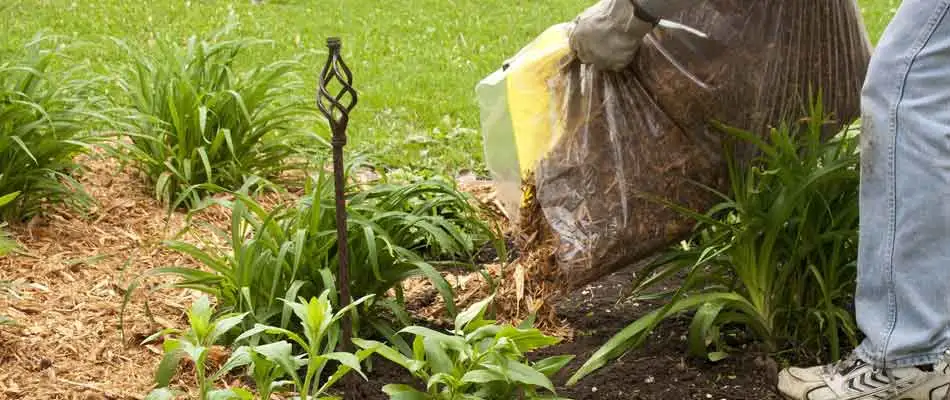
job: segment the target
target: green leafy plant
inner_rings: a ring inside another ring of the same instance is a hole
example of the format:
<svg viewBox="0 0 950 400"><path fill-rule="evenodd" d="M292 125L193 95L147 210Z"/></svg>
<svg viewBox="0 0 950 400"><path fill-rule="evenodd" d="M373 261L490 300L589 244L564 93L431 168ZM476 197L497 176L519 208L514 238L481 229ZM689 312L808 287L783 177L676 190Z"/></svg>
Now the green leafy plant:
<svg viewBox="0 0 950 400"><path fill-rule="evenodd" d="M353 312L357 331L368 328L394 340L405 350L410 346L397 336L391 320L409 326L400 283L413 276L423 276L429 279L440 292L451 315L455 314L453 289L439 271L444 268L475 265L472 259L479 246L497 236L479 217L468 197L444 181L431 180L403 185L374 184L367 188L352 186L347 190L350 263L350 293L353 298L375 295ZM289 320L278 298L313 297L329 289L331 298L337 304L336 272L338 267L333 181L324 172L307 184L307 195L292 206L268 210L245 193L234 192L234 200L217 199L213 204L221 204L231 208L231 232L217 232L228 245L224 250L216 250L212 244L206 250L181 241L169 241L167 247L193 257L209 268L208 272L186 267L171 267L154 270L150 274L169 274L182 278L176 286L199 290L215 296L226 311L251 313L249 323L258 323L290 329ZM391 289L396 292L395 298L386 295Z"/></svg>
<svg viewBox="0 0 950 400"><path fill-rule="evenodd" d="M11 252L17 248L17 243L11 239L4 229L6 227L6 223L0 221L0 256L3 256ZM15 200L19 193L20 192L14 192L6 195L0 196L0 211L5 206Z"/></svg>
<svg viewBox="0 0 950 400"><path fill-rule="evenodd" d="M92 204L92 200L70 174L79 167L74 161L75 156L89 149L96 140L95 136L88 133L90 123L101 116L94 111L97 98L92 92L93 80L78 79L76 75L83 69L79 66L62 73L53 73L49 68L61 55L65 45L57 44L52 37L38 36L26 44L23 55L13 60L0 60L0 193L20 193L15 199L6 199L10 203L0 209L0 218L9 221L29 218L40 213L46 204L66 204L80 211Z"/></svg>
<svg viewBox="0 0 950 400"><path fill-rule="evenodd" d="M187 357L194 363L199 399L228 399L249 400L255 398L251 392L241 388L213 389L212 384L236 368L247 367L261 399L269 399L272 393L284 391L291 385L298 391L300 399L338 399L326 394L335 383L353 370L362 375L360 364L371 352L365 351L356 353L334 352L340 333L338 322L348 310L367 300L369 296L357 300L350 307L334 312L327 291L318 298L313 298L308 302L301 298L299 302L285 301L287 314L293 313L299 319L304 331L303 337L284 329L259 324L237 337L236 342L248 340L255 342L264 334L284 336L292 340L293 344L283 340L261 345L239 346L213 375L207 376L206 363L211 347L240 323L247 314L226 314L213 318L214 311L207 296L202 296L193 304L188 313L190 329L183 333L175 329L166 329L148 338L146 342L174 333L181 336L164 339L165 354L156 374L157 388L150 393L149 399L172 399L176 394L169 385L182 359ZM340 363L335 373L318 387L314 385L321 381L322 372L331 360ZM299 345L306 353L293 356L294 344ZM307 368L303 379L298 372L302 368ZM280 378L291 377L289 381Z"/></svg>
<svg viewBox="0 0 950 400"><path fill-rule="evenodd" d="M417 326L406 327L399 332L414 335L412 350L407 355L378 341L354 339L356 344L398 364L426 383L422 392L411 386L391 384L384 386L383 391L394 400L410 399L414 400L441 399L557 399L556 392L550 378L575 357L570 355L552 357L533 363L526 361L526 353L560 342L557 338L550 337L533 328L495 325L495 321L485 319L485 312L494 295L471 306L456 317L454 331L444 333Z"/></svg>
<svg viewBox="0 0 950 400"><path fill-rule="evenodd" d="M356 354L332 351L337 347L341 330L338 322L347 312L370 299L372 295L365 296L355 301L346 307L334 313L329 297L329 291L324 291L319 298L312 298L309 302L285 303L301 321L304 334L303 337L289 330L272 326L258 324L238 337L237 342L263 334L277 335L291 340L306 351L306 358L301 361L306 367L305 375L301 378L297 371L298 365L295 358L290 356L291 348L289 343L282 341L269 345L254 347L261 358L268 361L260 372L266 382L272 377L274 368L278 367L291 378L303 400L309 396L317 399L334 398L325 396L330 388L353 369L362 375L360 364L371 352L365 351ZM331 360L340 363L338 369L320 386L315 385L320 381L324 369ZM272 351L260 351L263 347Z"/></svg>
<svg viewBox="0 0 950 400"><path fill-rule="evenodd" d="M236 190L249 183L273 188L269 180L288 170L305 168L313 155L303 155L305 150L323 142L318 136L306 130L315 122L314 108L301 96L302 80L297 74L298 62L290 60L244 69L238 62L247 48L269 42L249 39L232 40L225 38L236 25L230 23L220 31L200 40L191 36L184 47L171 40L159 39L153 47L142 48L115 41L128 55L130 61L116 73L118 91L112 100L123 112L131 115L118 127L127 132L128 140L125 150L154 187L155 197L174 208L181 204L194 208L208 193L220 190Z"/></svg>
<svg viewBox="0 0 950 400"><path fill-rule="evenodd" d="M146 339L144 344L174 333L178 337L166 337L163 342L164 356L158 368L156 375L157 388L148 395L152 399L174 399L175 392L170 389L170 381L175 375L182 359L186 358L193 362L200 400L215 399L251 399L251 394L245 390L238 388L219 390L212 390L213 383L235 368L247 363L246 353L235 353L215 372L209 376L207 369L207 360L212 347L229 331L238 325L246 314L227 314L214 318L214 311L207 296L201 296L189 309L187 313L190 326L185 332L172 328L163 330Z"/></svg>
<svg viewBox="0 0 950 400"><path fill-rule="evenodd" d="M723 201L704 214L692 212L669 202L663 202L699 221L696 237L688 246L665 255L648 267L634 284L636 295L668 296L669 302L663 307L641 318L616 335L589 359L568 383L573 384L610 360L642 344L652 329L662 320L692 310L692 321L688 336L691 354L716 361L730 352L729 338L734 335L745 335L757 340L769 352L795 351L800 356L819 360L839 359L844 345L856 346L857 336L854 318L848 309L853 302L856 274L858 214L859 157L856 137L846 132L826 141L822 137L826 120L818 102L802 125L782 125L772 131L768 141L747 132L720 126L724 132L757 146L762 155L746 168L740 168L734 157L729 156L732 197L719 193ZM680 288L671 293L647 293L648 289L676 275L685 276Z"/></svg>

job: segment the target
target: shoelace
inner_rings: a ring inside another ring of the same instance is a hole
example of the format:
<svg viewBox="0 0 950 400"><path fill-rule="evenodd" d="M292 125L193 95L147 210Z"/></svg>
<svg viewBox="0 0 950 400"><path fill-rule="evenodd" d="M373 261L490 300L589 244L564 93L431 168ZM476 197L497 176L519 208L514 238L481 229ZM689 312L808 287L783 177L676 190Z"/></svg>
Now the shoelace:
<svg viewBox="0 0 950 400"><path fill-rule="evenodd" d="M834 364L832 371L839 375L845 375L849 373L860 366L865 364L857 355L852 353L845 358Z"/></svg>

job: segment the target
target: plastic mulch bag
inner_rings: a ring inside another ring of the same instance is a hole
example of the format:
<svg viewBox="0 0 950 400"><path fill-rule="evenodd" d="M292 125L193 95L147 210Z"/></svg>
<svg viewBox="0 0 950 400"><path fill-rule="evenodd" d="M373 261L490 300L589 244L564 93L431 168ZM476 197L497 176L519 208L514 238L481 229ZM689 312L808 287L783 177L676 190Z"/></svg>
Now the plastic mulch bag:
<svg viewBox="0 0 950 400"><path fill-rule="evenodd" d="M646 38L635 62L622 72L604 72L585 67L566 55L568 28L560 24L527 47L502 70L479 84L479 95L482 100L484 144L488 166L496 176L501 201L511 209L525 209L522 183L534 189L530 198L557 244L556 262L567 288L576 288L646 258L687 237L695 222L642 195L659 196L695 210L706 211L718 199L700 184L724 191L728 186L721 134L710 126L712 121L765 135L771 125L805 117L809 103L820 93L823 107L838 123L827 130L831 135L860 116L859 99L871 49L856 0L709 0L670 19L706 34L706 38L686 30L659 28ZM735 149L740 158L747 160L755 155L750 145ZM490 93L502 81L505 91ZM531 88L525 93L516 93L522 87ZM547 57L529 57L544 53Z"/></svg>

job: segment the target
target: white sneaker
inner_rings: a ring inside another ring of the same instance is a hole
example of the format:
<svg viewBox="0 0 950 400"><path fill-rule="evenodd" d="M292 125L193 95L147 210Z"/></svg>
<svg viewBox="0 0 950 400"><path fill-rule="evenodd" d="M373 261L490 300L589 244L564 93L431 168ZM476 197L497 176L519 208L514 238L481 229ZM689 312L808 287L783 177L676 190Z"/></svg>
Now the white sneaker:
<svg viewBox="0 0 950 400"><path fill-rule="evenodd" d="M927 371L914 367L885 370L874 368L853 355L837 363L809 368L791 368L781 371L778 380L778 389L783 396L791 400L950 400L950 363L950 352L943 359L933 366L933 371Z"/></svg>

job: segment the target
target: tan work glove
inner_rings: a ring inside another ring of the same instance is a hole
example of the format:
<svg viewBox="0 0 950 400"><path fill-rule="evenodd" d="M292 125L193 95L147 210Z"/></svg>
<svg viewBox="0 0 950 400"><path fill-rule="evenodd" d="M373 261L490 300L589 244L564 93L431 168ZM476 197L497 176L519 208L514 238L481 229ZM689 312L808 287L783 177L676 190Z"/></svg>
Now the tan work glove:
<svg viewBox="0 0 950 400"><path fill-rule="evenodd" d="M570 45L576 56L582 63L589 64L601 69L612 70L620 70L631 63L643 39L655 26L656 21L649 22L637 16L637 9L631 0L601 0L577 17L570 35Z"/></svg>
<svg viewBox="0 0 950 400"><path fill-rule="evenodd" d="M667 21L661 21L684 9L697 3L702 0L602 0L580 14L574 21L574 26L570 35L570 45L577 58L583 63L607 70L619 70L629 65L633 60L644 37L657 26L665 22L671 27L680 29L689 28Z"/></svg>

